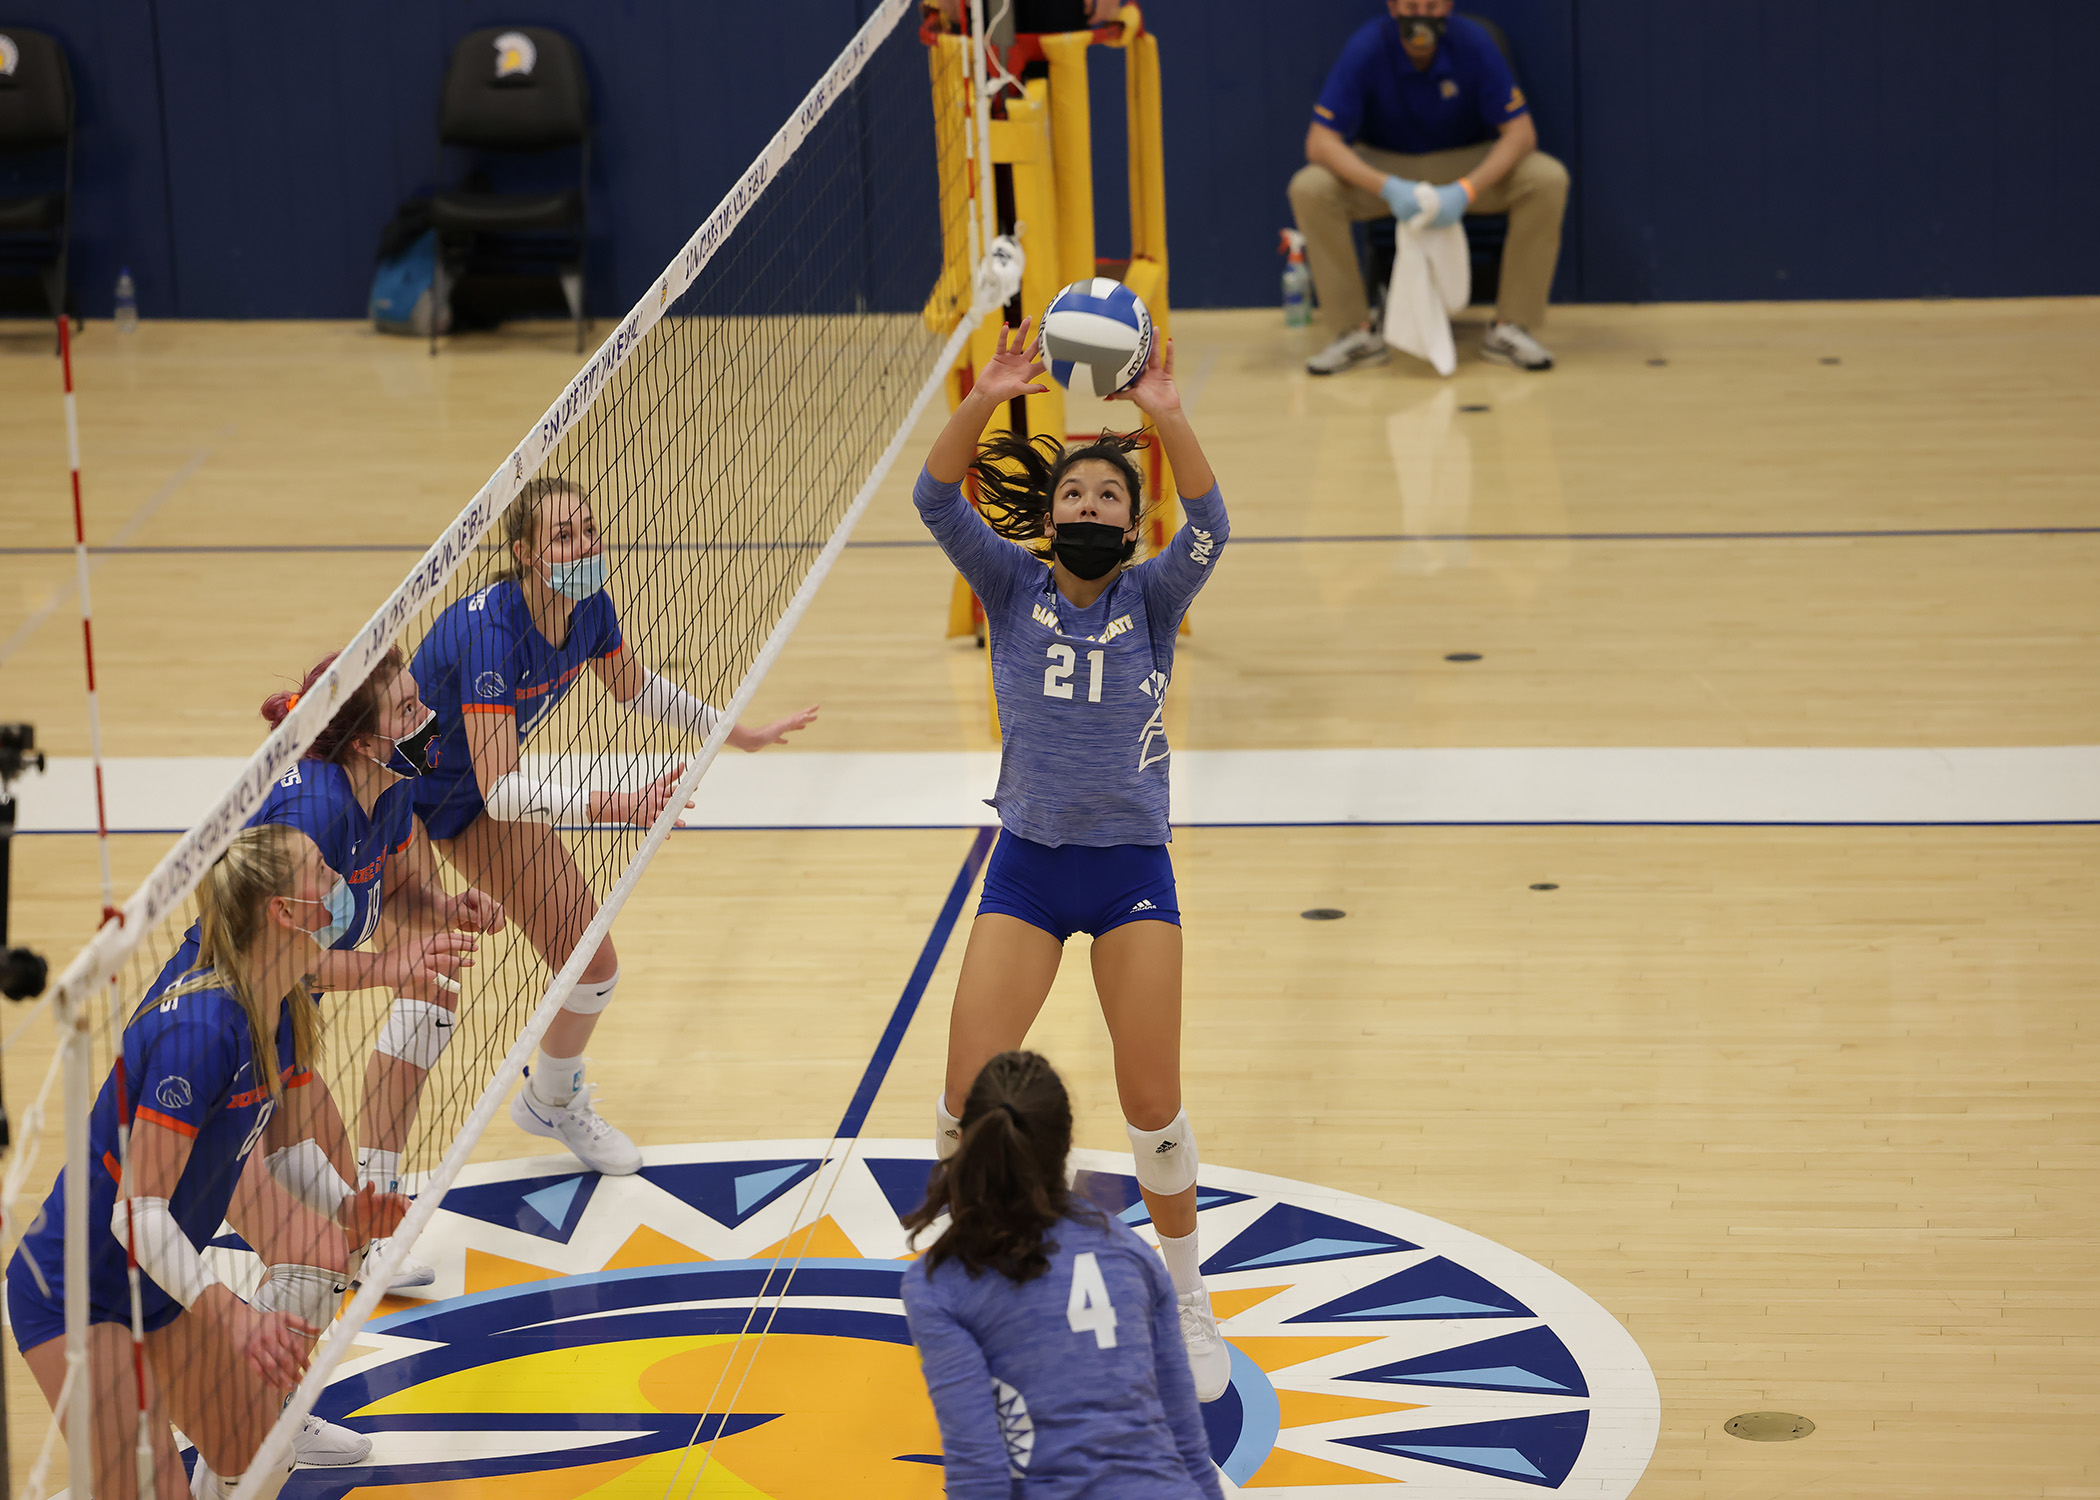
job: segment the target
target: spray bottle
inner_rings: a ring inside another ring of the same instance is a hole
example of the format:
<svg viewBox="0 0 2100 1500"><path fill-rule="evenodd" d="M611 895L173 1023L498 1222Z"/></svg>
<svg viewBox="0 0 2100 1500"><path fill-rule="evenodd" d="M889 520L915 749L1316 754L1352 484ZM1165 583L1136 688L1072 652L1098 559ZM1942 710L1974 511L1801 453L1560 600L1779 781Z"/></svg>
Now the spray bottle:
<svg viewBox="0 0 2100 1500"><path fill-rule="evenodd" d="M1312 284L1305 258L1305 238L1299 230L1286 228L1281 231L1279 252L1287 255L1287 261L1282 277L1282 300L1286 327L1308 327L1312 321Z"/></svg>

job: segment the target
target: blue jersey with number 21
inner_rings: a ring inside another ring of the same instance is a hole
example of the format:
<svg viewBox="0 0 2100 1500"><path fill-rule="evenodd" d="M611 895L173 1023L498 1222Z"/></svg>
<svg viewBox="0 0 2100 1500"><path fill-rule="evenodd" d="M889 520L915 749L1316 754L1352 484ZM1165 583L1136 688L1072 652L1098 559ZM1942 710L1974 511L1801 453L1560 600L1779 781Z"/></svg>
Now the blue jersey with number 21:
<svg viewBox="0 0 2100 1500"><path fill-rule="evenodd" d="M1120 572L1092 605L1081 609L1060 595L1044 562L986 526L955 484L941 484L922 470L913 497L923 521L985 606L1002 742L1001 770L994 805L1003 829L1044 846L1163 845L1169 841L1168 748L1162 712L1180 623L1228 538L1227 515L1217 487L1197 499L1182 498L1186 521L1160 555Z"/></svg>

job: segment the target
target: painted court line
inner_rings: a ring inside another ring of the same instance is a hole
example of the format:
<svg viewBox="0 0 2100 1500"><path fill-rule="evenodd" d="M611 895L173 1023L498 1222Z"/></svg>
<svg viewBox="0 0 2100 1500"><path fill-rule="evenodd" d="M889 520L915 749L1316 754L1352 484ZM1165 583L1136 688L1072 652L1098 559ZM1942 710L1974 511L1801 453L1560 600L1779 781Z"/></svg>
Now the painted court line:
<svg viewBox="0 0 2100 1500"><path fill-rule="evenodd" d="M838 1139L857 1139L961 914L962 908L992 845L996 828L980 827L957 874L941 910L836 1132Z"/></svg>
<svg viewBox="0 0 2100 1500"><path fill-rule="evenodd" d="M1806 826L2070 824L2100 822L2100 746L1959 748L1659 747L1193 750L1174 752L1172 819L1177 826L1697 825ZM994 817L986 803L999 777L997 752L796 752L718 761L701 785L689 826L718 829L980 828ZM213 805L244 763L228 758L115 758L105 765L111 831L161 831L188 827ZM20 833L92 832L93 774L85 758L54 758L45 774L18 783ZM580 757L575 764L527 756L531 773L602 785L609 779L602 764ZM659 767L637 760L627 772L644 780Z"/></svg>
<svg viewBox="0 0 2100 1500"><path fill-rule="evenodd" d="M2100 535L2100 526L2034 526L1801 530L1518 532L1403 532L1343 534L1233 535L1234 545L1289 545L1460 542L1572 542L1862 540ZM90 555L422 554L427 543L313 544L180 544L90 547ZM726 542L673 544L660 550L815 550L815 543ZM925 549L937 545L929 538L848 541L847 548L857 550ZM71 547L0 547L0 556L70 556Z"/></svg>

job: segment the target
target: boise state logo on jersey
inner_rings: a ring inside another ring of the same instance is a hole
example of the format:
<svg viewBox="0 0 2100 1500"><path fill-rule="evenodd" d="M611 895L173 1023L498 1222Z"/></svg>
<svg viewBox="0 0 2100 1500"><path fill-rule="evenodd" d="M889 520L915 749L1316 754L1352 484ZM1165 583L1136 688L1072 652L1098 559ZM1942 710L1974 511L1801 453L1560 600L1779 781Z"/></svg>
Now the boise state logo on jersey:
<svg viewBox="0 0 2100 1500"><path fill-rule="evenodd" d="M178 1075L171 1075L161 1080L154 1092L155 1102L164 1109L178 1110L190 1107L194 1100L193 1088L187 1079Z"/></svg>
<svg viewBox="0 0 2100 1500"><path fill-rule="evenodd" d="M494 699L502 697L506 690L506 684L501 675L493 671L484 671L475 678L474 687L477 695L485 699Z"/></svg>
<svg viewBox="0 0 2100 1500"><path fill-rule="evenodd" d="M440 1273L431 1299L388 1298L315 1409L374 1438L371 1459L353 1469L299 1468L283 1492L300 1500L340 1500L354 1489L411 1485L430 1500L472 1500L499 1485L536 1500L729 1494L780 1499L939 1500L940 1436L899 1298L908 1247L897 1217L922 1199L932 1151L924 1141L866 1140L825 1161L822 1141L649 1148L638 1175L603 1179L560 1157L468 1167L414 1251ZM1656 1386L1638 1346L1612 1316L1564 1279L1502 1246L1409 1210L1289 1180L1205 1166L1197 1189L1206 1278L1232 1352L1232 1387L1203 1411L1213 1459L1235 1486L1341 1497L1404 1481L1409 1496L1628 1495L1650 1457L1660 1419ZM1076 1151L1079 1191L1153 1239L1128 1156ZM1034 1438L1023 1392L994 1392L1011 1464L1025 1467ZM231 1285L260 1274L251 1254L222 1246L209 1255Z"/></svg>

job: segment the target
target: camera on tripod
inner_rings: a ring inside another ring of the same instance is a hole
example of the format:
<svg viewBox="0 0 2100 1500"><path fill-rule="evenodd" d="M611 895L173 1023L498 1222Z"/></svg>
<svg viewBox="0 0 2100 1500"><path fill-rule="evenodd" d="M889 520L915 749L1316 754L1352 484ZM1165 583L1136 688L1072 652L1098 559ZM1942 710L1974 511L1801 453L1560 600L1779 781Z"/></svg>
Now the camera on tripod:
<svg viewBox="0 0 2100 1500"><path fill-rule="evenodd" d="M48 979L48 964L42 956L29 949L8 946L8 908L10 903L11 841L15 829L17 808L13 785L26 771L44 772L45 756L35 748L35 728L26 723L0 724L0 994L11 1000L29 999L43 992Z"/></svg>

